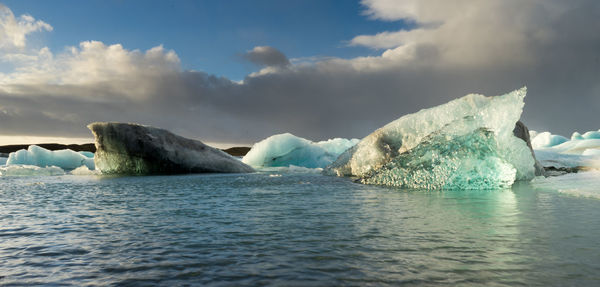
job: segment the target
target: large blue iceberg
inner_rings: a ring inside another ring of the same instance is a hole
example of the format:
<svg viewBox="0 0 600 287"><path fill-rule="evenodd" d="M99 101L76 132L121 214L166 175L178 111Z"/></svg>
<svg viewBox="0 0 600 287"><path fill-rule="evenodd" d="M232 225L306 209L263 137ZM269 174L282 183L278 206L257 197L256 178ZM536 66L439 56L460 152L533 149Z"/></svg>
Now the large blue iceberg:
<svg viewBox="0 0 600 287"><path fill-rule="evenodd" d="M527 88L523 88L502 96L488 97L477 94L471 94L437 107L422 110L416 113L404 116L375 131L360 141L357 145L345 152L332 164L326 168L325 172L332 175L357 177L361 183L395 186L403 188L426 189L493 189L510 187L515 180L531 180L535 175L535 158L525 139L516 137L513 132L522 112Z"/></svg>
<svg viewBox="0 0 600 287"><path fill-rule="evenodd" d="M315 142L295 136L289 133L285 133L271 136L253 145L252 149L246 154L242 160L245 163L256 168L269 167L281 167L296 166L308 168L323 168L332 163L342 153L356 144L360 140L356 139L348 139L336 138L325 141Z"/></svg>
<svg viewBox="0 0 600 287"><path fill-rule="evenodd" d="M41 167L46 167L55 166L67 170L72 170L84 165L91 170L95 169L94 160L94 154L87 152L77 152L67 149L63 150L51 151L35 145L30 145L26 151L25 149L10 153L5 165L29 165Z"/></svg>

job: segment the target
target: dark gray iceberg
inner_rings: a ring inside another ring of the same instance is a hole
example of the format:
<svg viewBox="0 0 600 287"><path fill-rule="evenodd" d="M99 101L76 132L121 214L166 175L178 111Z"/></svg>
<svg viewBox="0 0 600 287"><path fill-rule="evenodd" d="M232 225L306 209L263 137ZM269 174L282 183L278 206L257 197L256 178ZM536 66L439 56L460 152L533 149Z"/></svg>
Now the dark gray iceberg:
<svg viewBox="0 0 600 287"><path fill-rule="evenodd" d="M106 174L136 174L140 175L159 174L213 173L246 173L254 171L251 167L234 158L221 150L208 146L201 142L176 135L166 130L137 124L120 123L96 122L88 125L95 137L95 144L96 148L95 159L96 168Z"/></svg>

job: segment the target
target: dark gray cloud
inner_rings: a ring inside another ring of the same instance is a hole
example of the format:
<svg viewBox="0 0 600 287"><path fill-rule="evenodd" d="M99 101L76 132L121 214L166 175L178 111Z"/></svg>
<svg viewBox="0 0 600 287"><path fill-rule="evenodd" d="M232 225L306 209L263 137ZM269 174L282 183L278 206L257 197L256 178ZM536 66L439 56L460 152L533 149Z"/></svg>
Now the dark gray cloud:
<svg viewBox="0 0 600 287"><path fill-rule="evenodd" d="M75 56L61 55L61 62L43 62L51 66L67 66L64 70L24 70L15 74L0 76L0 135L88 136L86 124L93 121L114 121L135 122L163 127L183 135L213 142L233 142L249 144L276 133L291 132L299 136L319 140L335 137L362 137L380 126L405 114L443 103L469 93L496 95L508 92L526 85L528 89L523 119L533 130L547 130L568 136L573 131L597 130L600 126L600 33L600 2L583 0L569 2L551 1L553 14L539 14L536 6L517 9L509 5L498 12L509 21L522 20L516 28L501 21L488 27L492 32L500 26L512 29L513 33L482 35L479 27L449 40L445 26L408 37L410 43L386 51L379 57L349 59L329 59L308 65L289 65L273 68L275 62L262 61L267 67L239 83L203 72L182 71L177 68L178 59L173 53L159 48L141 54L95 43L83 44ZM488 38L501 37L505 42L503 46L491 40L491 44L484 43ZM50 77L50 81L30 81L32 75L37 79ZM462 43L464 37L482 42ZM121 59L119 63L105 62L115 58ZM462 20L449 17L448 23ZM471 21L482 25L478 19Z"/></svg>
<svg viewBox="0 0 600 287"><path fill-rule="evenodd" d="M275 48L268 46L257 46L243 55L244 59L245 59L257 65L262 66L286 66L290 64L290 62L286 56L281 52Z"/></svg>

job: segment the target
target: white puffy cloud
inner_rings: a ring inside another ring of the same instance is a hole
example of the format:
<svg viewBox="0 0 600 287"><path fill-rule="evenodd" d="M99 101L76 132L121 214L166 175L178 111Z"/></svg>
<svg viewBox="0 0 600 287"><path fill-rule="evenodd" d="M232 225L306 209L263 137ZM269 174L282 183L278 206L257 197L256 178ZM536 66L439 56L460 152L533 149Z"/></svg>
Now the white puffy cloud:
<svg viewBox="0 0 600 287"><path fill-rule="evenodd" d="M10 9L4 5L0 3L0 50L5 49L23 49L26 45L26 36L31 33L37 31L52 31L54 27L40 20L37 20L31 16L26 14L16 18Z"/></svg>
<svg viewBox="0 0 600 287"><path fill-rule="evenodd" d="M96 41L80 42L79 47L68 47L65 52L55 55L46 47L28 55L22 54L13 54L2 58L17 65L15 71L5 74L0 74L0 90L14 94L27 94L32 86L43 86L60 94L61 87L75 86L84 87L88 86L101 85L106 89L110 89L112 93L105 93L105 97L120 97L145 98L148 94L149 85L139 85L142 81L180 72L180 60L174 51L165 49L160 45L144 52L124 49L120 44L109 45ZM94 95L89 95L96 100L104 100Z"/></svg>

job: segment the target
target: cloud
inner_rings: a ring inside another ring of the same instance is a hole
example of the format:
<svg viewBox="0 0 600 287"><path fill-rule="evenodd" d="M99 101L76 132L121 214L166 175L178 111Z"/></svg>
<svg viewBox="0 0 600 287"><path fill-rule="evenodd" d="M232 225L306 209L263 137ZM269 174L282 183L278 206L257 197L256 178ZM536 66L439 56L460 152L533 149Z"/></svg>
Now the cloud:
<svg viewBox="0 0 600 287"><path fill-rule="evenodd" d="M247 53L245 57L264 68L238 82L204 72L184 71L175 52L159 46L146 51L130 50L118 44L110 45L95 41L87 41L56 54L46 48L6 57L16 68L12 72L0 73L0 135L88 136L86 124L92 121L114 121L137 122L166 128L183 135L213 142L235 142L249 144L275 133L289 132L316 140L334 137L361 137L384 124L403 115L473 92L496 95L527 85L529 93L523 118L531 128L569 135L573 130L598 130L596 113L600 108L600 33L600 3L594 0L494 1L458 1L451 5L443 1L405 1L399 2L370 0L363 3L369 17L389 21L408 19L417 23L416 28L373 35L359 35L354 44L384 49L379 56L344 59L327 57L291 63L285 55L271 47L257 47Z"/></svg>
<svg viewBox="0 0 600 287"><path fill-rule="evenodd" d="M290 64L290 62L286 56L281 52L273 47L265 46L256 46L251 50L246 52L243 56L245 59L257 65L262 66L276 66L274 67L286 66Z"/></svg>
<svg viewBox="0 0 600 287"><path fill-rule="evenodd" d="M16 18L10 9L4 5L0 3L0 50L17 49L23 49L26 45L26 36L33 32L46 30L47 31L52 31L54 27L40 20L36 20L31 16L26 14Z"/></svg>

